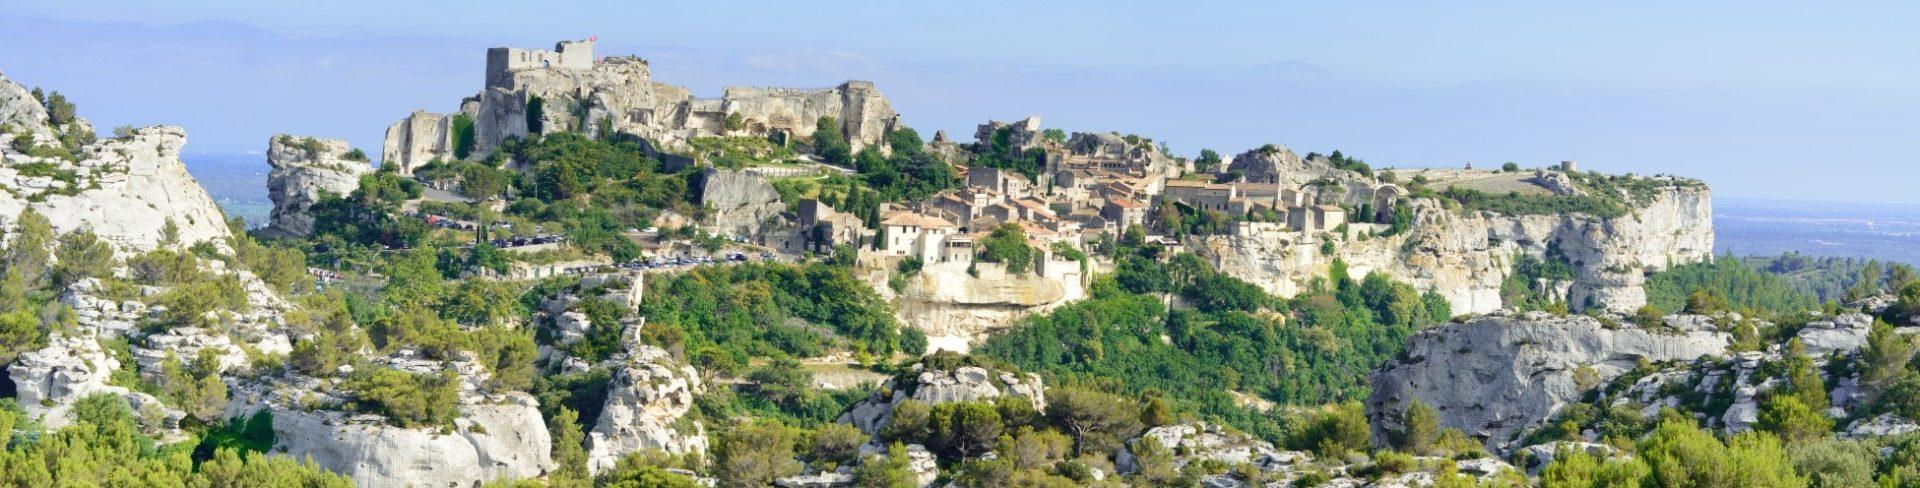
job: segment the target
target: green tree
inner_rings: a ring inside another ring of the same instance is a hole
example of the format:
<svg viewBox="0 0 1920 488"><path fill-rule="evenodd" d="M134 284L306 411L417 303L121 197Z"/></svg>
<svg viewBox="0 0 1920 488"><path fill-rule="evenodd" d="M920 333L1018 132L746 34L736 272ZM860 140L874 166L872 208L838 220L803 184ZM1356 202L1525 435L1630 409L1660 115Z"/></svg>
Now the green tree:
<svg viewBox="0 0 1920 488"><path fill-rule="evenodd" d="M474 120L464 113L453 115L451 122L451 137L453 144L453 155L459 159L468 159L471 155L477 140Z"/></svg>
<svg viewBox="0 0 1920 488"><path fill-rule="evenodd" d="M1120 440L1129 437L1140 428L1138 411L1136 407L1119 396L1076 387L1061 387L1048 390L1046 417L1054 425L1073 437L1075 455L1090 451L1100 452L1116 447Z"/></svg>
<svg viewBox="0 0 1920 488"><path fill-rule="evenodd" d="M714 448L715 460L715 473L722 485L732 487L771 487L773 479L798 474L803 466L794 459L794 447L797 441L797 435L793 429L775 422L762 420L735 426L725 434Z"/></svg>
<svg viewBox="0 0 1920 488"><path fill-rule="evenodd" d="M1017 224L1005 223L994 229L987 237L981 239L979 257L982 261L1001 263L1005 266L1008 273L1016 274L1025 272L1032 263L1037 253L1029 243L1023 230Z"/></svg>
<svg viewBox="0 0 1920 488"><path fill-rule="evenodd" d="M1774 395L1768 399L1759 413L1757 428L1774 433L1787 443L1796 445L1809 443L1824 437L1832 430L1834 423L1825 413L1811 408L1802 402L1798 396L1790 395Z"/></svg>
<svg viewBox="0 0 1920 488"><path fill-rule="evenodd" d="M815 130L812 136L814 145L814 153L827 163L839 166L849 166L852 161L852 153L850 144L843 133L837 120L832 117L822 117L817 119Z"/></svg>
<svg viewBox="0 0 1920 488"><path fill-rule="evenodd" d="M1002 419L994 405L984 402L951 402L934 406L932 417L935 422L933 427L943 449L955 453L963 460L990 449L999 437L1003 428Z"/></svg>
<svg viewBox="0 0 1920 488"><path fill-rule="evenodd" d="M892 444L885 455L872 455L863 460L853 471L855 488L918 488L921 484L912 468L910 459L907 455L905 446L897 442Z"/></svg>
<svg viewBox="0 0 1920 488"><path fill-rule="evenodd" d="M1710 433L1691 425L1689 421L1676 419L1664 422L1639 443L1638 452L1651 469L1651 482L1659 486L1684 486L1706 488L1763 487L1802 487L1807 485L1807 479L1793 472L1792 465L1779 441L1768 433L1746 433L1735 436L1724 444Z"/></svg>
<svg viewBox="0 0 1920 488"><path fill-rule="evenodd" d="M548 429L552 436L551 455L556 467L547 477L549 486L557 488L572 488L590 486L592 479L588 464L588 460L577 412L565 407L559 407L557 413L548 421Z"/></svg>
<svg viewBox="0 0 1920 488"><path fill-rule="evenodd" d="M55 240L54 230L50 221L29 207L22 209L15 220L13 235L7 239L5 251L1 255L9 271L17 270L29 285L37 285L42 281L47 271L51 255L49 251Z"/></svg>
<svg viewBox="0 0 1920 488"><path fill-rule="evenodd" d="M1416 397L1402 413L1401 428L1397 438L1399 450L1409 453L1422 455L1431 454L1434 443L1439 437L1440 429L1437 410Z"/></svg>
<svg viewBox="0 0 1920 488"><path fill-rule="evenodd" d="M1644 485L1651 471L1640 459L1630 457L1621 459L1600 460L1580 449L1563 448L1555 457L1553 462L1541 470L1540 485L1544 488L1634 488Z"/></svg>
<svg viewBox="0 0 1920 488"><path fill-rule="evenodd" d="M1222 159L1220 154L1210 149L1203 149L1200 153L1198 158L1194 162L1195 171L1202 173L1213 173L1218 171L1221 167Z"/></svg>

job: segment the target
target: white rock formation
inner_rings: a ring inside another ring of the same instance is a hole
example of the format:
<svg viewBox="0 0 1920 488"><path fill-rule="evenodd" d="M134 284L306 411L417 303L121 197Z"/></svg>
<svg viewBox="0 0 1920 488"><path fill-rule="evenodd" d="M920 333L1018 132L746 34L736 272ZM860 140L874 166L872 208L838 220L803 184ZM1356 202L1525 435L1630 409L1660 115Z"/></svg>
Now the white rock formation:
<svg viewBox="0 0 1920 488"><path fill-rule="evenodd" d="M1294 296L1314 277L1324 277L1332 260L1344 259L1355 279L1377 269L1423 290L1432 289L1447 298L1455 314L1486 313L1503 308L1499 287L1511 271L1516 254L1545 257L1550 247L1558 250L1576 270L1566 298L1576 311L1594 307L1627 312L1645 304L1644 275L1670 266L1711 259L1713 236L1710 197L1707 189L1677 182L1663 190L1645 206L1618 218L1602 218L1585 214L1508 216L1488 213L1467 214L1441 208L1429 201L1414 201L1415 228L1398 236L1340 241L1333 255L1321 254L1319 238L1292 232L1272 232L1201 237L1188 243L1191 250L1212 260L1219 269L1282 296ZM1351 185L1342 195L1370 195L1373 190Z"/></svg>
<svg viewBox="0 0 1920 488"><path fill-rule="evenodd" d="M786 209L778 193L765 177L750 172L708 168L701 179L699 199L700 204L712 210L710 229L718 233L741 235L750 235L758 233L762 223L777 216Z"/></svg>
<svg viewBox="0 0 1920 488"><path fill-rule="evenodd" d="M1843 437L1858 439L1863 438L1897 436L1920 431L1920 424L1912 420L1903 418L1891 413L1886 413L1869 419L1864 419L1856 421L1845 428Z"/></svg>
<svg viewBox="0 0 1920 488"><path fill-rule="evenodd" d="M455 151L451 116L423 111L415 111L405 118L393 124L387 129L383 143L382 162L395 164L403 175L411 175L415 169L437 159L453 160Z"/></svg>
<svg viewBox="0 0 1920 488"><path fill-rule="evenodd" d="M1216 425L1201 423L1186 423L1152 428L1127 443L1130 447L1148 438L1175 453L1175 467L1183 467L1192 462L1204 460L1218 461L1230 465L1251 464L1265 471L1289 470L1295 465L1309 462L1313 459L1310 453L1278 450L1272 444L1241 433L1229 431ZM1115 455L1116 468L1122 473L1131 473L1137 470L1136 460L1129 446Z"/></svg>
<svg viewBox="0 0 1920 488"><path fill-rule="evenodd" d="M1041 313L1071 301L1086 298L1087 291L1078 277L1045 277L1031 273L1009 274L1000 265L985 263L974 266L977 276L967 273L968 263L951 262L926 264L921 272L907 279L905 285L893 300L896 317L904 324L915 327L928 336L932 345L928 350L944 349L964 353L969 349L968 345L983 339L992 332L1013 326L1021 318L1034 313ZM885 282L886 274L878 274L875 289L892 292Z"/></svg>
<svg viewBox="0 0 1920 488"><path fill-rule="evenodd" d="M1378 369L1371 378L1373 392L1366 404L1377 440L1384 442L1398 426L1401 413L1416 397L1437 409L1442 427L1457 428L1497 449L1529 428L1537 427L1569 402L1575 402L1594 385L1579 385L1575 378L1582 370L1591 372L1601 384L1636 366L1638 361L1690 360L1701 356L1723 354L1729 343L1729 335L1714 330L1679 326L1675 332L1654 331L1628 325L1612 329L1587 316L1556 317L1538 312L1519 317L1493 316L1428 329L1415 334L1404 354Z"/></svg>
<svg viewBox="0 0 1920 488"><path fill-rule="evenodd" d="M1824 356L1834 352L1843 352L1856 350L1865 344L1873 323L1873 317L1860 313L1849 313L1826 319L1810 322L1797 333L1796 337L1801 341L1809 356Z"/></svg>
<svg viewBox="0 0 1920 488"><path fill-rule="evenodd" d="M15 132L0 136L0 194L0 219L9 222L28 206L49 219L57 232L64 233L85 227L115 245L120 253L140 253L156 248L161 240L162 230L170 220L176 226L180 245L211 241L223 248L231 233L220 210L179 161L180 150L187 140L183 129L166 125L133 130L123 138L107 138L75 149L74 160L32 157L13 150L11 140L30 134L44 143L43 134L53 132L46 112L29 96L23 101L24 88L0 76L0 119ZM87 132L91 130L84 120L76 120Z"/></svg>
<svg viewBox="0 0 1920 488"><path fill-rule="evenodd" d="M1045 410L1044 386L1038 375L1030 373L1019 375L1009 372L991 372L983 368L972 366L963 366L949 370L924 370L915 375L909 384L899 384L892 380L888 380L887 392L876 392L870 397L857 403L839 418L838 422L852 425L869 434L873 434L890 422L894 405L910 399L931 405L967 401L984 401L1008 395L1025 398L1039 411Z"/></svg>
<svg viewBox="0 0 1920 488"><path fill-rule="evenodd" d="M705 453L708 440L701 425L687 416L702 388L698 375L692 367L675 362L668 352L657 347L635 343L629 345L629 352L614 371L604 408L588 438L590 468L596 471L612 468L625 454L645 450L659 450L674 454Z"/></svg>
<svg viewBox="0 0 1920 488"><path fill-rule="evenodd" d="M536 478L554 466L550 458L551 440L532 396L513 391L494 401L462 403L460 415L450 433L434 429L410 429L391 426L378 416L352 415L335 411L275 407L272 412L277 441L273 452L297 459L311 458L318 466L347 475L360 487L428 487L473 486L492 480Z"/></svg>
<svg viewBox="0 0 1920 488"><path fill-rule="evenodd" d="M57 333L51 335L47 346L39 350L22 353L7 370L16 388L16 402L31 416L39 418L47 429L56 429L71 422L66 412L81 398L98 393L126 395L131 392L126 388L109 384L111 374L123 366L92 337Z"/></svg>
<svg viewBox="0 0 1920 488"><path fill-rule="evenodd" d="M292 236L305 236L313 231L313 217L307 210L325 194L344 196L358 188L360 177L374 169L366 162L343 159L351 148L345 140L306 138L282 134L271 137L267 157L271 171L268 178L268 194L274 205L270 224L272 229Z"/></svg>

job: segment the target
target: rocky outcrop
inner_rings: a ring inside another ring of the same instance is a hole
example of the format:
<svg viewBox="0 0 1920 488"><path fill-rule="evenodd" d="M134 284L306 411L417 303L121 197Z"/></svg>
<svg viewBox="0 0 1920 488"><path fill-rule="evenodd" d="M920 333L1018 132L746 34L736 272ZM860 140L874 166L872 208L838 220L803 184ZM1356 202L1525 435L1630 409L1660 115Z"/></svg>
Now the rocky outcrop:
<svg viewBox="0 0 1920 488"><path fill-rule="evenodd" d="M448 426L403 427L379 415L328 409L324 406L344 404L354 393L342 389L336 378L317 378L294 374L270 375L235 382L226 414L230 416L248 415L263 411L271 413L276 442L270 453L300 459L311 458L318 467L343 474L362 487L425 487L474 486L494 480L535 478L552 469L552 440L534 397L524 392L487 393L484 386L490 375L470 352L453 361L431 360L403 350L394 355L372 359L364 367L389 368L414 374L452 373L458 382L457 415Z"/></svg>
<svg viewBox="0 0 1920 488"><path fill-rule="evenodd" d="M437 159L453 160L455 151L453 137L452 116L418 110L388 127L383 142L382 162L395 164L403 175L411 175L415 169Z"/></svg>
<svg viewBox="0 0 1920 488"><path fill-rule="evenodd" d="M32 137L34 142L49 143L56 140L55 128L51 127L47 110L43 104L33 96L31 91L25 87L13 82L0 73L0 126L6 126L14 137Z"/></svg>
<svg viewBox="0 0 1920 488"><path fill-rule="evenodd" d="M968 263L953 262L928 265L908 279L893 301L896 315L903 324L911 325L926 334L934 346L929 348L967 352L968 345L982 339L992 332L1013 326L1021 317L1045 311L1065 303L1086 297L1086 291L1079 279L1072 277L1045 277L1030 273L1008 274L1001 265L979 264L975 266L976 275L967 273ZM877 289L887 288L883 282L875 284Z"/></svg>
<svg viewBox="0 0 1920 488"><path fill-rule="evenodd" d="M977 126L975 137L976 148L985 148L991 145L996 135L1002 130L1006 131L1008 148L1022 152L1040 147L1045 141L1040 116L1030 116L1011 123L993 120ZM944 141L944 133L936 133L936 143Z"/></svg>
<svg viewBox="0 0 1920 488"><path fill-rule="evenodd" d="M337 411L273 408L273 429L277 437L273 452L297 459L311 459L317 466L349 476L359 487L427 487L474 486L491 480L535 478L553 467L550 438L532 396L514 391L496 402L469 402L460 406L461 416L450 429L409 429L390 425L377 416L355 415Z"/></svg>
<svg viewBox="0 0 1920 488"><path fill-rule="evenodd" d="M1150 440L1176 453L1175 466L1183 468L1190 463L1203 460L1220 462L1229 465L1250 464L1265 471L1277 471L1308 463L1313 457L1305 452L1283 451L1266 442L1241 433L1230 431L1215 425L1203 423L1185 423L1152 428L1132 440L1116 455L1115 464L1120 473L1132 473L1138 469L1132 447L1143 441Z"/></svg>
<svg viewBox="0 0 1920 488"><path fill-rule="evenodd" d="M273 230L292 236L306 236L313 231L313 216L307 211L326 194L344 196L358 188L360 177L373 169L367 162L344 159L351 149L345 140L306 138L282 134L271 137L266 160L272 169L268 177L268 195L274 203L270 224Z"/></svg>
<svg viewBox="0 0 1920 488"><path fill-rule="evenodd" d="M0 214L10 219L29 206L49 219L59 233L85 228L112 243L122 253L140 253L159 247L167 222L173 222L179 244L210 242L222 247L231 233L219 208L179 161L179 153L186 140L184 129L162 126L132 130L126 138L106 139L83 147L76 153L77 161L33 157L0 148L0 157L7 163L0 170ZM41 163L46 170L30 174L22 172L23 167Z"/></svg>
<svg viewBox="0 0 1920 488"><path fill-rule="evenodd" d="M1809 356L1818 357L1824 356L1837 352L1849 352L1857 350L1866 343L1868 336L1872 329L1873 317L1862 313L1849 313L1809 322L1795 336L1801 341Z"/></svg>
<svg viewBox="0 0 1920 488"><path fill-rule="evenodd" d="M702 177L699 198L700 204L712 210L710 228L716 232L743 235L756 234L764 222L777 216L786 209L779 194L766 178L749 172L708 168Z"/></svg>
<svg viewBox="0 0 1920 488"><path fill-rule="evenodd" d="M66 412L80 399L91 394L102 393L125 395L131 392L126 388L109 384L111 374L123 366L91 337L62 334L52 334L46 347L21 354L7 370L16 389L16 401L29 415L40 419L46 428L56 429L67 424L70 420Z"/></svg>
<svg viewBox="0 0 1920 488"><path fill-rule="evenodd" d="M1583 394L1636 366L1639 361L1691 360L1701 356L1723 354L1729 344L1729 335L1691 322L1669 320L1668 330L1652 330L1624 324L1611 327L1587 316L1556 317L1537 312L1519 316L1490 316L1424 330L1412 337L1406 352L1378 369L1371 378L1372 392L1366 405L1377 439L1383 442L1399 427L1400 414L1416 398L1437 409L1442 427L1457 428L1499 449L1527 429L1540 425L1565 405L1579 400Z"/></svg>
<svg viewBox="0 0 1920 488"><path fill-rule="evenodd" d="M918 373L910 376L908 381L888 380L886 388L857 403L839 418L838 422L852 425L869 434L874 434L890 422L894 406L907 399L929 404L990 400L1003 396L1014 396L1029 400L1037 411L1044 411L1045 405L1044 385L1038 375L1030 373L994 372L975 366L963 366L945 370L928 370L924 363L913 366Z"/></svg>
<svg viewBox="0 0 1920 488"><path fill-rule="evenodd" d="M688 415L693 406L694 398L702 389L699 377L691 366L681 365L664 350L653 346L633 343L613 374L602 413L589 435L589 466L596 471L611 468L627 453L645 450L658 450L674 454L705 453L708 442L702 426Z"/></svg>
<svg viewBox="0 0 1920 488"><path fill-rule="evenodd" d="M114 138L103 139L72 149L72 157L36 157L13 150L15 139L33 136L35 145L59 145L50 136L55 130L47 112L20 85L0 76L0 121L10 129L0 136L0 216L8 222L28 207L47 217L59 233L85 228L114 244L120 253L140 253L156 248L169 221L176 227L179 244L188 245L209 240L223 248L230 233L223 214L178 159L187 138L183 128L163 126L134 129ZM65 127L91 134L92 128L85 120L76 118Z"/></svg>
<svg viewBox="0 0 1920 488"><path fill-rule="evenodd" d="M1342 259L1356 279L1375 269L1421 289L1432 289L1446 298L1456 314L1491 312L1503 308L1499 287L1511 272L1516 255L1561 259L1576 269L1565 300L1576 310L1599 308L1627 312L1645 303L1644 276L1675 265L1711 259L1713 237L1710 195L1706 188L1677 181L1663 188L1644 205L1621 217L1605 218L1587 214L1513 215L1449 210L1428 199L1411 201L1416 218L1412 230L1396 236L1338 240L1334 254L1321 253L1321 237L1286 231L1260 232L1195 238L1188 248L1214 261L1217 268L1283 296L1295 295L1313 277L1323 277L1333 259ZM1359 190L1349 189L1341 193L1351 195Z"/></svg>

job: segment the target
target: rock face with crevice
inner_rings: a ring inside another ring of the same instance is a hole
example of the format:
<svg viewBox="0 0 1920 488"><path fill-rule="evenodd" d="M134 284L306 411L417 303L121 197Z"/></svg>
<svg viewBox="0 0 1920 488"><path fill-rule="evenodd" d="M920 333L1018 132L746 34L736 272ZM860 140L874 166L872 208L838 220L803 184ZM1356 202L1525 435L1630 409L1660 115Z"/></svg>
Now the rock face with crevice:
<svg viewBox="0 0 1920 488"><path fill-rule="evenodd" d="M345 159L351 149L345 140L297 137L283 134L271 137L267 156L268 164L272 169L268 177L268 194L274 205L270 222L271 229L291 236L305 236L313 232L314 218L309 212L310 207L326 195L345 196L358 188L360 177L374 170L367 162Z"/></svg>
<svg viewBox="0 0 1920 488"><path fill-rule="evenodd" d="M1731 336L1713 329L1710 322L1669 321L1668 330L1653 330L1622 323L1613 328L1589 316L1557 317L1535 311L1521 316L1495 315L1423 330L1410 339L1407 351L1375 371L1371 379L1372 393L1365 404L1378 442L1386 442L1399 427L1400 415L1415 398L1437 409L1442 427L1458 429L1499 449L1530 428L1537 427L1566 405L1579 400L1583 394L1635 367L1639 361L1691 360L1701 356L1724 354ZM1577 379L1591 374L1589 381Z"/></svg>
<svg viewBox="0 0 1920 488"><path fill-rule="evenodd" d="M589 435L589 466L596 471L611 469L625 454L646 450L658 450L673 454L704 453L709 443L703 427L688 416L696 396L703 391L697 372L690 366L679 364L666 350L632 341L627 357L618 360L619 364L614 371L603 410Z"/></svg>

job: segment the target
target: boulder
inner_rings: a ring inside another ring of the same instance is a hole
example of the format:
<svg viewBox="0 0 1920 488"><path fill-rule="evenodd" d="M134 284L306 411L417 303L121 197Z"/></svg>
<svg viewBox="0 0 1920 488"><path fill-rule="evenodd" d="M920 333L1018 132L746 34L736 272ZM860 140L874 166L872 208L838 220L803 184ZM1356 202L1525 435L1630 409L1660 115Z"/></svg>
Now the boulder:
<svg viewBox="0 0 1920 488"><path fill-rule="evenodd" d="M1843 437L1857 439L1875 437L1899 436L1920 430L1920 423L1899 416L1891 413L1886 413L1875 417L1856 421L1846 427L1844 431Z"/></svg>
<svg viewBox="0 0 1920 488"><path fill-rule="evenodd" d="M1809 323L1797 333L1796 337L1800 339L1808 355L1817 357L1827 355L1834 352L1846 352L1856 350L1865 344L1872 327L1873 318L1865 314L1857 313L1848 313Z"/></svg>
<svg viewBox="0 0 1920 488"><path fill-rule="evenodd" d="M268 195L274 203L270 224L273 230L295 236L304 236L312 233L314 221L308 209L326 194L344 196L358 188L360 177L374 170L367 162L343 159L351 149L345 140L304 138L282 134L271 137L267 158L271 171L268 177Z"/></svg>
<svg viewBox="0 0 1920 488"><path fill-rule="evenodd" d="M1115 465L1120 473L1131 473L1138 469L1130 447L1143 440L1151 439L1175 454L1175 467L1183 467L1192 462L1204 460L1217 461L1230 465L1251 464L1265 471L1281 471L1312 459L1308 453L1278 450L1272 444L1241 433L1229 431L1216 425L1203 423L1187 423L1152 428L1128 442L1128 446L1116 454Z"/></svg>

